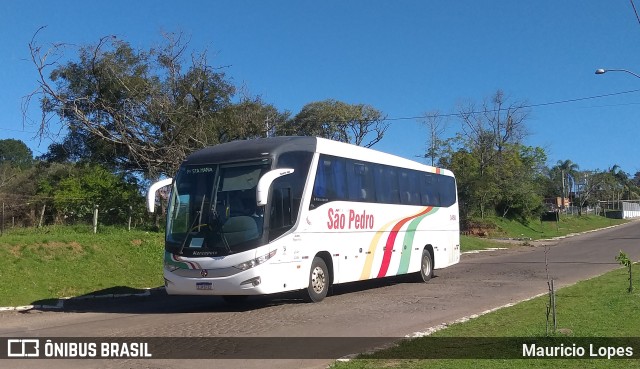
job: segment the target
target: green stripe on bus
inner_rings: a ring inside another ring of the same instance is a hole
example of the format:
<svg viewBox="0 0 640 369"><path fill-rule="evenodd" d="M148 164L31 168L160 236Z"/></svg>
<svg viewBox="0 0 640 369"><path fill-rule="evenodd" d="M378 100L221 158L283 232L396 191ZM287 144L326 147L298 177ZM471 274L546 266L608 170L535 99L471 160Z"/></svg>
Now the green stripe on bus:
<svg viewBox="0 0 640 369"><path fill-rule="evenodd" d="M189 264L185 262L177 261L173 259L173 255L170 253L165 251L165 256L164 260L166 265L169 265L174 266L180 269L190 269Z"/></svg>
<svg viewBox="0 0 640 369"><path fill-rule="evenodd" d="M434 208L426 214L418 217L410 222L405 232L405 236L403 242L403 248L401 252L401 258L398 270L396 275L405 274L408 272L409 266L410 261L413 250L413 242L415 234L417 228L419 223L426 217L435 213L439 208Z"/></svg>

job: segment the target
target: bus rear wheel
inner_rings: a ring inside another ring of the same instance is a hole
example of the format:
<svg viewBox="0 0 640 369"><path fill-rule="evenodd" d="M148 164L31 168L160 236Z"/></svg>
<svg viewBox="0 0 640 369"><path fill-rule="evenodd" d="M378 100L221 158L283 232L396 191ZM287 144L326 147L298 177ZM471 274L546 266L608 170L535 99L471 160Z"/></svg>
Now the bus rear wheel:
<svg viewBox="0 0 640 369"><path fill-rule="evenodd" d="M423 282L428 282L433 276L433 258L431 253L428 249L424 249L422 253L420 272L419 273L420 277Z"/></svg>
<svg viewBox="0 0 640 369"><path fill-rule="evenodd" d="M304 298L306 302L320 302L325 298L328 292L330 277L325 261L319 257L315 257L312 263L309 276L309 281Z"/></svg>

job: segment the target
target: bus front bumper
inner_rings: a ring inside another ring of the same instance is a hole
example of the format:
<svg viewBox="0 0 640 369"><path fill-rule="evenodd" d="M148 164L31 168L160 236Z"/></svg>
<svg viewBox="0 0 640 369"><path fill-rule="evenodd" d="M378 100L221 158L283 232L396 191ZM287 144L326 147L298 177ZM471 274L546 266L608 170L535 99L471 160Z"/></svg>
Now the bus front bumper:
<svg viewBox="0 0 640 369"><path fill-rule="evenodd" d="M235 274L231 276L211 278L206 276L207 271L203 270L201 274L206 275L201 277L188 277L177 275L165 267L164 270L164 280L166 292L170 295L256 295L267 294L277 292L274 286L270 286L268 282L260 274L260 268L255 268Z"/></svg>

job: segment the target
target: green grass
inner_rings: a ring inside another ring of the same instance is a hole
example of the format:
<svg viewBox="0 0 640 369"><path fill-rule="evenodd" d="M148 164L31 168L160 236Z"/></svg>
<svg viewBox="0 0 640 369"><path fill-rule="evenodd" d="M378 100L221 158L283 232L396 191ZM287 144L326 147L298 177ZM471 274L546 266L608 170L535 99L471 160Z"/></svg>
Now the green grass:
<svg viewBox="0 0 640 369"><path fill-rule="evenodd" d="M39 229L32 228L11 230L0 237L0 259L4 265L0 269L0 276L3 282L0 286L0 306L11 306L31 304L45 300L82 295L92 293L116 293L127 290L161 286L162 280L163 234L136 230L129 231L106 227L101 227L96 235L88 225L77 227L47 227Z"/></svg>
<svg viewBox="0 0 640 369"><path fill-rule="evenodd" d="M482 238L462 235L460 236L461 250L463 252L493 248L498 248L509 247L503 243Z"/></svg>
<svg viewBox="0 0 640 369"><path fill-rule="evenodd" d="M621 224L628 222L627 220L606 218L594 215L582 216L562 215L559 222L532 220L527 225L517 221L500 218L490 218L489 221L496 225L498 229L491 237L529 238L534 240L541 239L546 239L585 231L595 229Z"/></svg>
<svg viewBox="0 0 640 369"><path fill-rule="evenodd" d="M531 221L526 224L518 221L495 217L491 217L476 221L475 224L483 224L489 234L488 238L461 235L461 246L462 252L499 247L508 247L512 244L505 243L495 239L507 238L512 239L522 239L522 244L531 240L548 239L586 231L590 230L599 229L628 222L627 220L605 218L600 216L579 216L565 215L561 217L559 222L551 222L535 220Z"/></svg>
<svg viewBox="0 0 640 369"><path fill-rule="evenodd" d="M587 337L584 342L598 342L598 337L637 337L640 330L640 286L635 285L635 292L627 294L628 276L626 269L618 269L599 277L558 290L556 295L558 328L561 333L556 332L554 336ZM640 367L640 360L572 359L495 359L478 360L466 359L416 360L430 349L429 341L434 338L426 337L404 342L395 347L345 363L336 363L332 368L341 369L370 368L474 368L603 368ZM543 296L538 298L490 313L464 323L455 324L434 334L430 337L529 337L541 339L546 336L546 307L548 303L548 296ZM634 264L634 275L640 274L640 266ZM635 346L634 357L638 357L640 353Z"/></svg>

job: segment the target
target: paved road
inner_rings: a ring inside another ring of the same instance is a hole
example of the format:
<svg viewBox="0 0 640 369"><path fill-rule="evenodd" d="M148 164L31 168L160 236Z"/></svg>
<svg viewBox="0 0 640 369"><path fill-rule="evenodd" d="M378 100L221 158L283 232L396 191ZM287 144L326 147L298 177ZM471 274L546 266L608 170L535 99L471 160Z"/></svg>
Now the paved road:
<svg viewBox="0 0 640 369"><path fill-rule="evenodd" d="M248 352L255 343L291 345L292 349L318 344L318 340L286 341L277 337L400 337L464 317L528 298L546 292L545 248L538 243L533 246L520 246L505 250L463 255L461 263L447 269L436 271L436 277L428 284L417 283L406 279L372 281L335 287L332 295L319 304L305 304L294 294L285 294L270 298L254 298L241 307L231 307L218 298L175 297L158 293L145 297L66 303L64 311L0 312L0 336L17 337L273 337L251 342L234 341L231 351ZM626 225L548 243L549 274L559 288L619 267L614 258L622 249L634 260L640 260L640 222L633 222ZM30 368L120 368L172 368L186 366L185 360L13 360L0 362L1 367ZM332 362L330 355L323 354L321 358L309 359L300 354L298 358L266 360L217 360L213 368L323 368ZM372 339L340 339L335 355L351 350L362 350L368 345L380 343ZM199 360L189 360L188 366L211 365ZM189 341L181 341L179 345L189 345Z"/></svg>

